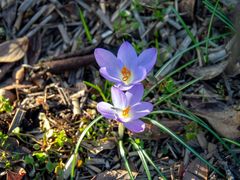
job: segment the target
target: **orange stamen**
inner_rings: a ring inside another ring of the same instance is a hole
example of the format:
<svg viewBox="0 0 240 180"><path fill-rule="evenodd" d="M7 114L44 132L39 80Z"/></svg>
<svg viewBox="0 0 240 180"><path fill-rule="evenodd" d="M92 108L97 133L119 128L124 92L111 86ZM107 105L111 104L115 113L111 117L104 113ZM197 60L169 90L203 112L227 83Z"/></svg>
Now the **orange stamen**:
<svg viewBox="0 0 240 180"><path fill-rule="evenodd" d="M130 77L131 75L131 71L125 66L124 66L121 71L122 75L122 79L123 81L127 81Z"/></svg>
<svg viewBox="0 0 240 180"><path fill-rule="evenodd" d="M130 106L129 106L122 111L122 116L124 117L128 117L129 116Z"/></svg>

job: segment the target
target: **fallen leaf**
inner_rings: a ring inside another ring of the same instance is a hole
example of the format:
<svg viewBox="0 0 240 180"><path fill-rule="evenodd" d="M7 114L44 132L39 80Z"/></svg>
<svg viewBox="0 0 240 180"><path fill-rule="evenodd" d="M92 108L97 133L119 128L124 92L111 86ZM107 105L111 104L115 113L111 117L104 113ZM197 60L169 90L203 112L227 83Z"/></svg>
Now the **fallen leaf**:
<svg viewBox="0 0 240 180"><path fill-rule="evenodd" d="M225 69L226 68L228 63L227 61L223 61L223 62L209 66L205 67L197 67L189 69L188 72L189 74L196 78L202 77L202 80L209 80L214 78L221 74Z"/></svg>
<svg viewBox="0 0 240 180"><path fill-rule="evenodd" d="M240 137L240 133L239 129L240 123L240 111L235 110L232 106L228 106L225 104L221 102L215 101L217 102L202 103L191 109L197 115L201 117L205 118L215 131L216 131L221 135L225 137L233 139L238 138Z"/></svg>
<svg viewBox="0 0 240 180"><path fill-rule="evenodd" d="M19 167L18 172L14 172L9 170L7 172L7 180L22 180L26 173L25 169L21 168L20 169Z"/></svg>
<svg viewBox="0 0 240 180"><path fill-rule="evenodd" d="M124 170L113 170L111 171L106 171L97 175L92 178L92 180L103 180L101 179L114 180L122 179L126 180L130 179L129 174L128 176L128 171ZM138 174L137 172L132 172L132 173L134 177L135 179Z"/></svg>
<svg viewBox="0 0 240 180"><path fill-rule="evenodd" d="M0 63L15 62L19 60L24 57L27 51L29 42L28 37L24 36L26 37L19 38L14 40L7 41L1 44L0 45Z"/></svg>

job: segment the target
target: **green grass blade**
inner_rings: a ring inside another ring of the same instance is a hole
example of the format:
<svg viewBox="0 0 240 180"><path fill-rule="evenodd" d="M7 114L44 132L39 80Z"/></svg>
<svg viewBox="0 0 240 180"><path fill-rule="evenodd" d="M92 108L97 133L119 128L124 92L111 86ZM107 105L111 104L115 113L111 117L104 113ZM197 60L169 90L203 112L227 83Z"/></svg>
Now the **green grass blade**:
<svg viewBox="0 0 240 180"><path fill-rule="evenodd" d="M208 40L210 36L211 32L212 25L215 14L219 3L219 0L217 0L216 4L215 5L214 10L211 17L208 29L207 37L206 40L207 40L206 43L206 58L205 63L208 63L208 51L209 41Z"/></svg>
<svg viewBox="0 0 240 180"><path fill-rule="evenodd" d="M150 114L170 114L186 118L186 119L191 120L195 122L201 126L206 129L217 139L224 145L226 149L230 150L229 146L226 145L226 144L218 134L210 128L207 124L200 120L194 117L184 114L180 112L178 112L167 110L157 110L159 111L154 111Z"/></svg>
<svg viewBox="0 0 240 180"><path fill-rule="evenodd" d="M204 121L195 115L193 113L182 106L176 104L172 102L170 102L170 104L183 111L189 116L194 119L195 119L199 122L207 126L208 126Z"/></svg>
<svg viewBox="0 0 240 180"><path fill-rule="evenodd" d="M164 96L164 97L159 99L154 105L155 106L159 105L160 103L166 100L172 96L176 94L186 88L199 81L199 79L200 81L202 77L200 77L198 78L193 80L183 85L179 88L173 92L166 96Z"/></svg>
<svg viewBox="0 0 240 180"><path fill-rule="evenodd" d="M185 109L179 107L178 105L174 104L174 106L182 110L186 111L186 113L190 113L189 115L181 113L181 112L170 111L168 110L162 110L154 111L150 114L162 114L167 113L165 114L170 114L183 117L187 119L191 120L198 124L209 131L225 148L229 151L237 163L239 162L237 156L236 158L236 154L232 152L231 148L227 145L219 135L213 130L203 121L199 118L195 116L190 112ZM171 104L173 104L172 102Z"/></svg>
<svg viewBox="0 0 240 180"><path fill-rule="evenodd" d="M223 140L227 142L235 145L239 147L240 147L240 143L230 139L226 138L222 138Z"/></svg>
<svg viewBox="0 0 240 180"><path fill-rule="evenodd" d="M217 9L215 11L216 17L217 17L229 27L232 31L236 32L236 30L234 26L230 20L220 11ZM213 4L207 0L204 0L203 2L207 9L212 13L213 13L215 8Z"/></svg>
<svg viewBox="0 0 240 180"><path fill-rule="evenodd" d="M208 130L217 140L219 140L220 143L230 152L232 156L235 160L237 164L240 164L240 162L236 155L237 154L232 151L232 150L223 140L217 133L208 126L205 122L195 115L190 111L183 107L178 106L177 104L171 103L172 104L176 107L185 112L192 118L191 120L195 121L197 123Z"/></svg>
<svg viewBox="0 0 240 180"><path fill-rule="evenodd" d="M98 91L101 96L105 102L108 102L108 100L104 94L101 88L97 85L95 85L89 82L85 81L83 81L85 85L86 83L86 85L91 87Z"/></svg>
<svg viewBox="0 0 240 180"><path fill-rule="evenodd" d="M173 138L180 143L191 152L203 162L208 165L211 169L221 176L224 177L224 175L216 168L206 160L191 147L186 143L178 136L173 132L169 129L157 121L150 118L145 117L144 119L148 120L149 121L153 124L158 127L163 131L167 133Z"/></svg>
<svg viewBox="0 0 240 180"><path fill-rule="evenodd" d="M176 15L176 16L180 22L187 33L189 37L190 37L194 44L197 44L198 43L191 31L186 24L182 18L176 10L176 9L172 7L173 8L171 8Z"/></svg>
<svg viewBox="0 0 240 180"><path fill-rule="evenodd" d="M120 141L118 142L120 154L124 162L124 164L127 170L131 180L134 180L134 178L131 170L127 159L126 156L125 151L123 145L123 141L122 140L118 140Z"/></svg>
<svg viewBox="0 0 240 180"><path fill-rule="evenodd" d="M82 9L79 9L79 13L81 21L83 25L86 35L87 38L90 43L92 43L92 37L86 22L82 11L80 10Z"/></svg>
<svg viewBox="0 0 240 180"><path fill-rule="evenodd" d="M141 160L145 171L147 176L147 179L150 180L152 179L151 174L149 170L149 168L145 158L139 146L138 145L133 139L129 138L130 143L132 144L135 150L137 150L137 152Z"/></svg>
<svg viewBox="0 0 240 180"><path fill-rule="evenodd" d="M223 19L228 23L231 24L232 23L228 17L221 11L218 9L216 9L216 14L218 14L218 16L219 16ZM214 9L214 5L208 0L204 0L203 3L206 7L207 5L207 8L211 9L212 12Z"/></svg>
<svg viewBox="0 0 240 180"><path fill-rule="evenodd" d="M202 41L197 43L192 46L191 46L188 48L187 48L184 50L178 53L162 66L160 69L155 75L156 78L159 77L166 68L179 57L183 55L185 53L189 51L202 45L206 43L207 39L206 39ZM208 40L211 41L223 38L230 34L231 33L227 33L217 36L209 38Z"/></svg>
<svg viewBox="0 0 240 180"><path fill-rule="evenodd" d="M165 80L175 74L179 72L183 69L192 64L195 62L196 62L197 59L193 59L195 60L192 60L186 63L170 73L160 80L150 88L144 93L143 99L154 89Z"/></svg>
<svg viewBox="0 0 240 180"><path fill-rule="evenodd" d="M144 155L151 165L152 165L159 175L163 180L167 180L167 179L162 173L157 166L152 160L146 152L147 151L143 150L142 151Z"/></svg>
<svg viewBox="0 0 240 180"><path fill-rule="evenodd" d="M157 166L152 160L146 152L145 150L138 146L139 149L148 161L154 168L157 172L160 177L164 180L166 180L166 178L162 173ZM131 137L130 139L134 141Z"/></svg>
<svg viewBox="0 0 240 180"><path fill-rule="evenodd" d="M74 156L71 170L71 179L74 179L74 173L75 165L77 160L77 156L80 145L83 139L87 133L90 128L104 117L100 116L98 117L91 122L83 131L80 136L77 142L74 152Z"/></svg>

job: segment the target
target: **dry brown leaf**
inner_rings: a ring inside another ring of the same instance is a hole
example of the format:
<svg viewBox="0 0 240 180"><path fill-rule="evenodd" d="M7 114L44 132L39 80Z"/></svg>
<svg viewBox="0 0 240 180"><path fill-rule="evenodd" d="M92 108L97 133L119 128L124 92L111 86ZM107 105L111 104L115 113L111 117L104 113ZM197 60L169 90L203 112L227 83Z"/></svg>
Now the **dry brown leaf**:
<svg viewBox="0 0 240 180"><path fill-rule="evenodd" d="M7 41L1 44L0 45L0 63L15 62L19 60L24 57L27 51L29 42L28 37L24 36L26 37L19 38L14 40Z"/></svg>
<svg viewBox="0 0 240 180"><path fill-rule="evenodd" d="M104 179L111 180L115 180L122 179L126 180L130 179L130 178L127 171L125 170L114 170L110 171L106 171L97 175L98 176L93 177L92 180L100 180ZM135 177L139 174L136 172L132 172L133 176Z"/></svg>
<svg viewBox="0 0 240 180"><path fill-rule="evenodd" d="M222 73L226 67L228 63L227 61L223 61L223 62L210 66L204 67L200 67L202 68L198 67L189 69L188 72L189 74L196 78L201 77L202 77L202 80L208 80L212 79L216 77Z"/></svg>
<svg viewBox="0 0 240 180"><path fill-rule="evenodd" d="M221 135L225 137L233 139L238 138L240 137L240 133L239 129L240 123L240 111L236 111L232 106L228 106L223 103L219 102L212 102L208 103L202 103L191 110L197 115L206 119L208 122L213 128L216 131Z"/></svg>
<svg viewBox="0 0 240 180"><path fill-rule="evenodd" d="M26 173L25 169L21 168L20 167L17 171L19 172L15 172L8 170L7 173L7 180L22 180Z"/></svg>

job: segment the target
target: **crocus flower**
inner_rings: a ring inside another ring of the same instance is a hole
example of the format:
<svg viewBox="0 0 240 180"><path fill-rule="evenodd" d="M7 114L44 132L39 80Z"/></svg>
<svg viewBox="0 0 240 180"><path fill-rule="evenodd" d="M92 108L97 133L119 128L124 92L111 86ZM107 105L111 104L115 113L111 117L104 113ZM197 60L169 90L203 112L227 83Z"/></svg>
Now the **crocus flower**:
<svg viewBox="0 0 240 180"><path fill-rule="evenodd" d="M105 118L112 119L116 120L123 124L126 128L135 133L144 131L145 127L145 123L138 118L140 118L147 115L148 114L152 111L153 107L154 106L150 103L141 101L143 94L144 90L142 84L137 84L127 91L125 93L118 88L117 88L113 86L111 89L111 93L112 101L113 105L110 104L105 102L101 102L97 104L97 109Z"/></svg>
<svg viewBox="0 0 240 180"><path fill-rule="evenodd" d="M145 79L147 75L151 70L155 63L157 58L157 51L155 48L151 48L144 50L138 57L134 48L130 43L126 41L120 47L117 54L117 57L109 51L101 48L96 48L94 54L97 62L100 67L100 72L103 77L108 80L114 83L118 87L123 90L129 90L133 85L138 83Z"/></svg>

